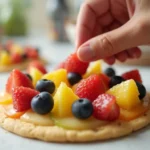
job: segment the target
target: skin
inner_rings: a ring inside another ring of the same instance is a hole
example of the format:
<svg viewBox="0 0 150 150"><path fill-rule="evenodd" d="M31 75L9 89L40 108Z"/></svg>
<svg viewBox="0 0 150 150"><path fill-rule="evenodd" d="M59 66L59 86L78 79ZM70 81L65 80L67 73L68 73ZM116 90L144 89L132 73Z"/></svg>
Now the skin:
<svg viewBox="0 0 150 150"><path fill-rule="evenodd" d="M114 64L116 59L122 62L126 61L129 58L139 58L141 55L141 50L137 46L150 44L150 0L85 0L81 7L78 18L77 22L76 39L76 47L78 56L80 60L89 62L94 60L103 59L109 64Z"/></svg>

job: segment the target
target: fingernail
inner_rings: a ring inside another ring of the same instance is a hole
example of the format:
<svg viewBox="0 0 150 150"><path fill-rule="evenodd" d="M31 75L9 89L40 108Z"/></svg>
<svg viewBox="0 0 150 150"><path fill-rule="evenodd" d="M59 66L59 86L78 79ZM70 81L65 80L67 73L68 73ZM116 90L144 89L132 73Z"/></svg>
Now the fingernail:
<svg viewBox="0 0 150 150"><path fill-rule="evenodd" d="M86 45L81 47L78 49L78 55L81 60L86 61L90 61L94 59L95 58L95 54L94 50L91 49L90 45Z"/></svg>

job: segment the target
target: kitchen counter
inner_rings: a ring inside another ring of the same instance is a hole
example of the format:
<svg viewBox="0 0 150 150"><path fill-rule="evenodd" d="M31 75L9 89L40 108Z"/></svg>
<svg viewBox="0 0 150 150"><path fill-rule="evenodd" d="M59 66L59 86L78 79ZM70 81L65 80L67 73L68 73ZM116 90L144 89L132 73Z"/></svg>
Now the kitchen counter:
<svg viewBox="0 0 150 150"><path fill-rule="evenodd" d="M37 140L33 140L20 137L10 133L2 129L0 129L0 150L34 150L32 149L41 150L45 149L58 150L70 150L68 149L77 150L75 149L81 150L85 149L89 150L92 149L109 150L107 149L116 150L136 150L149 149L150 130L150 126L149 126L129 136L112 140L100 142L87 144L59 144L42 142ZM23 38L15 38L15 42L16 41L20 44L31 44L31 45L39 47L41 50L41 54L50 62L48 66L47 67L48 70L52 70L53 67L59 62L65 59L67 55L74 51L74 47L72 44L66 43L58 43L50 42L47 38L43 37L29 37L25 39ZM128 70L134 69L136 68L140 70L143 80L144 84L149 92L150 90L150 82L149 78L150 74L150 67L125 66L121 65L114 65L115 70L116 68L117 74L120 74ZM5 88L5 84L9 74L7 73L1 73L0 78L0 90L2 90ZM108 65L103 65L103 69L104 68Z"/></svg>

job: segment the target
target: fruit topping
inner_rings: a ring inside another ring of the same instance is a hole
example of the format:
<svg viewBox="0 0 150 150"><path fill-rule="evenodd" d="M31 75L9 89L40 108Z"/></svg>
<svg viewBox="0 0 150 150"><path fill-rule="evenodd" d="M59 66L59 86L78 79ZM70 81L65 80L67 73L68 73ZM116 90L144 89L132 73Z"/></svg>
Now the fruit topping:
<svg viewBox="0 0 150 150"><path fill-rule="evenodd" d="M35 48L31 47L27 46L29 47L25 47L25 51L28 57L33 59L37 59L39 57L39 53L38 52Z"/></svg>
<svg viewBox="0 0 150 150"><path fill-rule="evenodd" d="M109 89L110 79L108 76L102 73L99 74L99 75L105 86L105 89L108 90Z"/></svg>
<svg viewBox="0 0 150 150"><path fill-rule="evenodd" d="M65 117L72 116L72 112L71 108L73 103L80 98L76 95L74 93L71 88L69 88L66 84L62 82L58 88L54 96L54 100L55 104L54 105L54 109L52 111L53 115L56 116L61 117Z"/></svg>
<svg viewBox="0 0 150 150"><path fill-rule="evenodd" d="M138 88L140 95L139 94L139 99L142 100L146 95L146 89L143 84L136 81L136 84Z"/></svg>
<svg viewBox="0 0 150 150"><path fill-rule="evenodd" d="M53 94L53 93L55 90L55 85L53 81L45 79L41 79L43 80L39 80L36 85L36 90L40 92L45 92L43 91L48 92L51 94Z"/></svg>
<svg viewBox="0 0 150 150"><path fill-rule="evenodd" d="M108 77L112 77L116 75L116 73L114 69L110 67L106 69L105 68L104 72Z"/></svg>
<svg viewBox="0 0 150 150"><path fill-rule="evenodd" d="M41 92L41 93L37 95L34 97L33 98L31 102L31 107L33 111L37 113L42 115L47 114L52 110L54 105L54 101L51 95L47 92Z"/></svg>
<svg viewBox="0 0 150 150"><path fill-rule="evenodd" d="M113 76L112 78L111 76L110 83L109 84L110 88L116 85L121 83L121 82L125 81L124 78L123 78L120 76Z"/></svg>
<svg viewBox="0 0 150 150"><path fill-rule="evenodd" d="M92 115L93 111L93 107L91 101L87 100L89 99L81 98L83 99L80 99L74 102L72 106L72 112L75 117L79 119L87 119L88 118Z"/></svg>
<svg viewBox="0 0 150 150"><path fill-rule="evenodd" d="M32 82L32 78L30 74L25 73L25 74Z"/></svg>
<svg viewBox="0 0 150 150"><path fill-rule="evenodd" d="M99 95L97 99L93 101L93 106L94 110L93 115L96 119L108 121L113 121L119 118L120 113L120 109L118 105L116 103L116 98L114 96L107 94L101 94L103 95Z"/></svg>
<svg viewBox="0 0 150 150"><path fill-rule="evenodd" d="M25 111L31 108L31 101L33 97L39 94L39 92L35 90L28 88L20 86L21 87L18 87L14 88L12 93L13 99L13 108L16 109L17 112L20 112Z"/></svg>
<svg viewBox="0 0 150 150"><path fill-rule="evenodd" d="M1 92L0 95L0 105L7 105L12 103L12 96L9 94L5 92Z"/></svg>
<svg viewBox="0 0 150 150"><path fill-rule="evenodd" d="M1 51L0 56L0 65L10 65L11 63L11 58L9 53L5 51Z"/></svg>
<svg viewBox="0 0 150 150"><path fill-rule="evenodd" d="M45 79L53 81L55 84L56 88L58 88L61 82L63 82L67 84L68 86L69 84L67 77L67 71L64 69L60 69L55 71L54 71L44 75L42 78L43 79Z"/></svg>
<svg viewBox="0 0 150 150"><path fill-rule="evenodd" d="M12 93L12 90L17 87L21 86L26 87L33 88L33 85L30 79L23 73L16 69L11 72L6 84L6 92L11 93Z"/></svg>
<svg viewBox="0 0 150 150"><path fill-rule="evenodd" d="M90 100L91 101L95 100L100 94L105 93L106 89L104 84L102 80L99 75L92 75L87 78L80 81L77 85L75 90L75 94L79 96L81 98L86 98Z"/></svg>
<svg viewBox="0 0 150 150"><path fill-rule="evenodd" d="M41 73L46 74L47 73L46 69L43 64L39 61L35 60L36 61L32 61L29 65L27 69L27 72L30 73L30 69L33 68L34 68L38 69Z"/></svg>
<svg viewBox="0 0 150 150"><path fill-rule="evenodd" d="M65 61L65 68L67 71L68 72L74 72L79 74L82 75L85 73L88 67L89 63L80 61L78 58L76 53L72 53L74 54L69 55L67 59Z"/></svg>
<svg viewBox="0 0 150 150"><path fill-rule="evenodd" d="M79 82L82 78L82 76L80 74L71 72L69 73L68 73L67 77L70 84L71 85L73 85Z"/></svg>
<svg viewBox="0 0 150 150"><path fill-rule="evenodd" d="M16 64L22 62L23 59L21 54L17 53L13 53L11 56L11 59L12 63Z"/></svg>
<svg viewBox="0 0 150 150"><path fill-rule="evenodd" d="M123 82L122 83L115 86L108 90L107 93L115 96L116 97L116 101L119 106L120 107L124 109L130 110L131 109L132 109L137 106L140 102L139 96L139 92L136 84L134 80L130 79L132 80L128 80Z"/></svg>
<svg viewBox="0 0 150 150"><path fill-rule="evenodd" d="M141 74L140 76L139 70L131 70L133 71L129 71L123 74L122 73L122 77L126 80L132 79L138 82L142 83Z"/></svg>
<svg viewBox="0 0 150 150"><path fill-rule="evenodd" d="M49 114L47 115L41 115L36 113L31 110L29 110L21 116L20 119L21 120L25 122L32 123L36 125L45 126L49 126L54 125L53 121L50 119Z"/></svg>

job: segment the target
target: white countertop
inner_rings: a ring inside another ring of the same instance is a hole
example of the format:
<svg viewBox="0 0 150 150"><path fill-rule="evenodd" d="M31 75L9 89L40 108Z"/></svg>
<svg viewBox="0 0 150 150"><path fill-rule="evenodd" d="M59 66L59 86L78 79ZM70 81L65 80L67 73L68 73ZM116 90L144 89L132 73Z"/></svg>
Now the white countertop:
<svg viewBox="0 0 150 150"><path fill-rule="evenodd" d="M77 150L75 149L81 150L85 149L89 150L93 149L108 150L108 149L115 150L136 150L142 150L149 149L150 135L150 126L130 135L126 137L113 140L111 140L103 142L92 143L86 144L59 144L42 142L40 141L23 138L10 133L2 129L0 129L0 150L33 150L31 149L40 150L46 149L57 150L70 150L68 149ZM50 61L50 65L46 67L49 69L47 70L52 70L53 67L59 62L65 59L68 54L74 51L74 47L73 45L68 43L64 44L60 43L54 43L43 37L43 38L36 37L36 38L29 37L26 39L22 38L16 39L20 43L25 44L27 43L36 46L40 47L42 55L46 57L46 59ZM150 67L124 66L118 65L113 66L116 70L118 74L120 74L124 72L133 68L136 68L140 70L144 84L149 92L150 90ZM2 73L0 76L0 90L2 90L5 88L5 84L9 74L7 73Z"/></svg>

